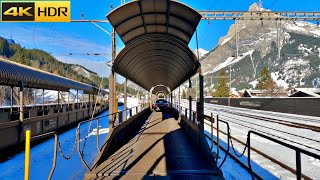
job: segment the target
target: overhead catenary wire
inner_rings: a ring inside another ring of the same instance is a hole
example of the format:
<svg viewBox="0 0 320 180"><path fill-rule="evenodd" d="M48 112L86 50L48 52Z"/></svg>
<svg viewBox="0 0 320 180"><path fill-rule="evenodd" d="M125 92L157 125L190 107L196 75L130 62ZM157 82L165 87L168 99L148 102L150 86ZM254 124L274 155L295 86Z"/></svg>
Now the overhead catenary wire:
<svg viewBox="0 0 320 180"><path fill-rule="evenodd" d="M33 36L32 34L33 43L36 50L37 48L37 47L35 43L35 33L38 23L36 23L33 30Z"/></svg>

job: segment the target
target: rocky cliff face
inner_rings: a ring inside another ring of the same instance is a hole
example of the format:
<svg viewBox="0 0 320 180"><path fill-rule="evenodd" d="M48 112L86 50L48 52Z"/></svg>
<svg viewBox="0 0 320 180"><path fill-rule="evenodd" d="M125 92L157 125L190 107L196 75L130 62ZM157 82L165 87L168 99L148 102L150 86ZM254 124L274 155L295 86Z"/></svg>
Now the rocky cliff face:
<svg viewBox="0 0 320 180"><path fill-rule="evenodd" d="M235 58L236 51L235 40L235 24L231 25L228 32L225 36L220 38L218 45L212 50L204 56L204 60L201 61L203 70L205 74L205 87L211 86L211 77L213 77L212 82L215 84L217 75L220 69L225 69L228 74L229 66L231 63L232 86L241 89L254 86L261 70L264 66L268 66L274 79L279 86L288 87L302 86L313 87L316 81L320 81L320 27L316 24L300 21L296 22L292 21L281 21L280 42L281 56L279 60L278 56L277 35L277 22L268 20L262 21L244 21L238 21L239 43L239 57ZM248 11L266 11L265 9L261 9L257 4L253 4Z"/></svg>

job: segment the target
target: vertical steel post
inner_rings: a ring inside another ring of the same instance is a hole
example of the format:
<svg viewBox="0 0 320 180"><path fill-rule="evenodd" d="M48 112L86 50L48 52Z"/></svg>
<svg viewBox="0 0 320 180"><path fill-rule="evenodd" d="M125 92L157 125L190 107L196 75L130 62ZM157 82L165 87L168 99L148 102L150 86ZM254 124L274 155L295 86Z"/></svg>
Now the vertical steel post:
<svg viewBox="0 0 320 180"><path fill-rule="evenodd" d="M151 110L151 98L150 95L151 97L151 92L149 90L148 95L148 106Z"/></svg>
<svg viewBox="0 0 320 180"><path fill-rule="evenodd" d="M179 96L181 96L180 89L180 85L179 87L179 91L178 94L179 92L178 99L178 105L180 108L180 101L181 97Z"/></svg>
<svg viewBox="0 0 320 180"><path fill-rule="evenodd" d="M280 60L281 56L280 52L281 54L281 20L277 21L279 20L276 21L277 31L277 41L278 55L278 60Z"/></svg>
<svg viewBox="0 0 320 180"><path fill-rule="evenodd" d="M115 103L116 99L115 97L116 91L116 74L111 67L111 71L109 81L109 113L112 114L116 112L116 107L115 109L116 101ZM116 29L112 28L112 67L116 56L116 37L115 30ZM109 127L110 131L114 128L115 115L111 115L110 117L109 115Z"/></svg>
<svg viewBox="0 0 320 180"><path fill-rule="evenodd" d="M34 88L34 108L36 105L36 90Z"/></svg>
<svg viewBox="0 0 320 180"><path fill-rule="evenodd" d="M60 111L60 91L58 89L58 114Z"/></svg>
<svg viewBox="0 0 320 180"><path fill-rule="evenodd" d="M92 107L92 112L95 105L96 101L95 100L95 95L93 91L93 96L92 103L91 107L92 105L91 109Z"/></svg>
<svg viewBox="0 0 320 180"><path fill-rule="evenodd" d="M301 170L301 156L300 152L296 150L296 174L297 180L301 180L302 179Z"/></svg>
<svg viewBox="0 0 320 180"><path fill-rule="evenodd" d="M189 119L191 122L192 110L192 91L191 93L192 89L192 83L190 78L189 80L189 92L188 90L189 94L188 92L189 96Z"/></svg>
<svg viewBox="0 0 320 180"><path fill-rule="evenodd" d="M89 106L88 109L88 113L90 116L91 108L91 103L90 98L91 100L90 95L90 91L88 95L89 96L88 98L88 102Z"/></svg>
<svg viewBox="0 0 320 180"><path fill-rule="evenodd" d="M12 115L13 109L13 86L11 86L11 91L10 104L10 112Z"/></svg>
<svg viewBox="0 0 320 180"><path fill-rule="evenodd" d="M123 113L124 116L124 121L128 120L127 119L127 77L124 82L124 112L123 110L124 114Z"/></svg>
<svg viewBox="0 0 320 180"><path fill-rule="evenodd" d="M210 127L211 131L211 151L213 147L213 113L211 113L210 122L211 120L211 129Z"/></svg>
<svg viewBox="0 0 320 180"><path fill-rule="evenodd" d="M232 92L231 87L231 62L229 65L229 91L228 102L228 106L231 106L231 96L230 98L231 94L231 90Z"/></svg>
<svg viewBox="0 0 320 180"><path fill-rule="evenodd" d="M79 97L78 91L77 89L76 93L76 97L77 107L76 105L77 109L79 109L79 100L78 95Z"/></svg>
<svg viewBox="0 0 320 180"><path fill-rule="evenodd" d="M24 180L29 180L30 176L30 148L31 134L31 130L26 130L25 135L26 135L25 140L25 159L24 176Z"/></svg>
<svg viewBox="0 0 320 180"><path fill-rule="evenodd" d="M42 95L42 110L44 116L44 89L41 90L43 90Z"/></svg>
<svg viewBox="0 0 320 180"><path fill-rule="evenodd" d="M111 71L109 78L109 114L113 114L114 98L113 87L114 89L113 85L114 81L113 82L113 77L114 73L112 72ZM109 118L109 129L111 130L113 127L113 115L110 115Z"/></svg>
<svg viewBox="0 0 320 180"><path fill-rule="evenodd" d="M219 117L217 114L216 119L217 126L216 124L217 130L217 155L219 155L219 153L220 149L219 151L220 145L219 130ZM217 159L218 161L218 156Z"/></svg>
<svg viewBox="0 0 320 180"><path fill-rule="evenodd" d="M198 100L198 85L197 87L198 83L196 78L195 81L195 85L196 89L195 96L195 102L199 101Z"/></svg>
<svg viewBox="0 0 320 180"><path fill-rule="evenodd" d="M200 68L199 75L199 97L200 95L199 100L199 110L198 108L199 112L197 113L198 115L198 117L199 127L202 132L204 132L204 86L203 79L204 81L203 75L201 70Z"/></svg>
<svg viewBox="0 0 320 180"><path fill-rule="evenodd" d="M250 136L250 131L248 132L247 141L247 150L248 154L247 156L248 162L249 172L252 178L253 180L254 178L254 176L251 165L251 146L250 139L251 141Z"/></svg>
<svg viewBox="0 0 320 180"><path fill-rule="evenodd" d="M239 20L235 19L235 30L236 44L236 58L238 58L239 54L239 50L238 46L239 42L238 29L238 21Z"/></svg>
<svg viewBox="0 0 320 180"><path fill-rule="evenodd" d="M20 116L19 119L22 123L23 121L24 117L24 113L23 102L24 100L23 97L24 99L23 94L23 89L24 91L23 83L21 82L19 82L20 90L19 88L20 92L19 90L20 95L19 102L20 100L19 108L19 112Z"/></svg>

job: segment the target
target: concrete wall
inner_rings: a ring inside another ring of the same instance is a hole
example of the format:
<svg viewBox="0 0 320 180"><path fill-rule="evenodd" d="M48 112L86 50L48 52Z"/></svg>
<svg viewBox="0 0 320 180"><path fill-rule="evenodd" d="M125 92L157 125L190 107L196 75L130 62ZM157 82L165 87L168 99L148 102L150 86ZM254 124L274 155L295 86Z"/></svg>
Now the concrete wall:
<svg viewBox="0 0 320 180"><path fill-rule="evenodd" d="M295 97L297 98L231 98L231 106L245 108L261 110L272 111L278 112L289 113L303 115L316 116L320 117L320 98L299 98ZM208 103L222 105L228 105L228 98L205 98L205 102Z"/></svg>

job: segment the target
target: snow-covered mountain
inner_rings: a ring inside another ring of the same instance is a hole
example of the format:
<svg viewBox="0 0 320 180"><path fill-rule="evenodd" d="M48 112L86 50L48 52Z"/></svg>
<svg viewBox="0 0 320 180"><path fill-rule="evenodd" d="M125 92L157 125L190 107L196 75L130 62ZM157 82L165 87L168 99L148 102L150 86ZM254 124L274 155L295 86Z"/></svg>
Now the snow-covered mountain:
<svg viewBox="0 0 320 180"><path fill-rule="evenodd" d="M205 50L206 49L199 48L199 59L200 58L204 57L209 51ZM197 58L198 54L198 50L197 52L198 49L196 49L193 51Z"/></svg>
<svg viewBox="0 0 320 180"><path fill-rule="evenodd" d="M273 77L277 82L279 86L288 87L304 86L308 87L312 87L315 81L320 81L320 26L309 22L301 21L293 22L295 21L283 20L281 23L282 28L280 34L280 40L281 56L279 60L278 56L277 35L277 22L268 20L261 21L259 20L253 21L244 20L238 21L239 43L239 57L235 58L236 51L235 40L235 24L231 25L227 34L223 37L221 37L217 46L207 54L201 62L203 70L207 78L205 84L210 85L210 77L216 77L220 69L225 69L229 75L229 64L232 68L231 73L233 81L232 85L238 89L249 87L256 81L262 68L267 66L271 72ZM260 8L257 4L253 4L248 11L266 10ZM213 78L213 84L218 78Z"/></svg>
<svg viewBox="0 0 320 180"><path fill-rule="evenodd" d="M80 65L76 64L77 65L72 65L72 69L76 71L78 74L83 76L89 79L91 79L92 76L98 76L98 74L92 71L91 71L84 67Z"/></svg>

